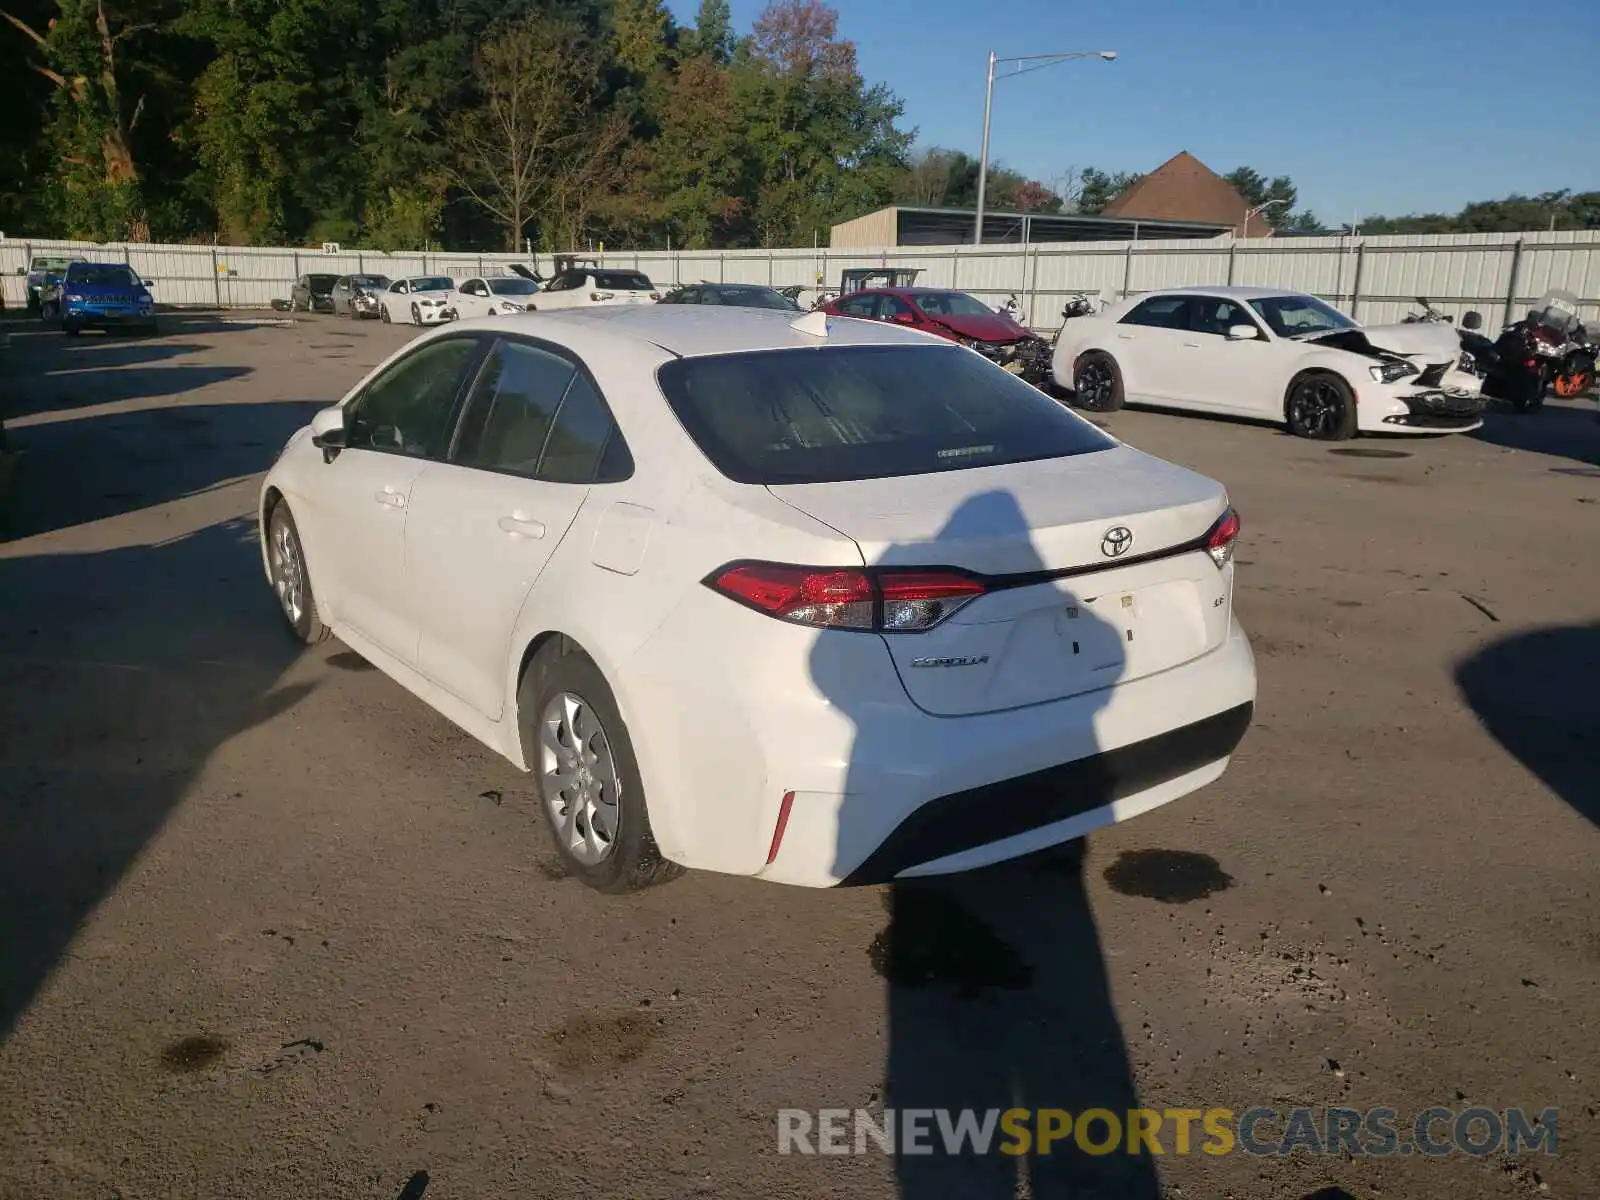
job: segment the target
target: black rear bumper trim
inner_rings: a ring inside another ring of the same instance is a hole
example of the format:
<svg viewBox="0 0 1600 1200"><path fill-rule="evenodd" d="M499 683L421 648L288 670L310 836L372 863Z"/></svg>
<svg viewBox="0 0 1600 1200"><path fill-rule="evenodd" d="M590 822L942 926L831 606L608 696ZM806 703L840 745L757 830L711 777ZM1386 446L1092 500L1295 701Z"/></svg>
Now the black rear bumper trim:
<svg viewBox="0 0 1600 1200"><path fill-rule="evenodd" d="M1247 703L1145 740L1004 781L937 797L910 814L841 884L847 886L887 882L907 868L1008 838L1081 814L1169 781L1232 754L1251 723L1253 703Z"/></svg>

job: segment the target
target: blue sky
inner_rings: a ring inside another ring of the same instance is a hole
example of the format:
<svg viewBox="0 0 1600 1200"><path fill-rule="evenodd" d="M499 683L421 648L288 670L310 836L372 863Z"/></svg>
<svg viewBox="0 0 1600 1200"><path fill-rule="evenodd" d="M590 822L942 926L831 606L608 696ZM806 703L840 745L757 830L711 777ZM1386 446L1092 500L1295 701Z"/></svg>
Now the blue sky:
<svg viewBox="0 0 1600 1200"><path fill-rule="evenodd" d="M836 0L842 35L856 42L865 77L888 84L905 102L904 125L919 130L919 145L942 145L978 153L987 54L1114 48L1118 61L1068 63L996 84L990 157L1046 182L1074 167L1148 171L1185 148L1221 173L1242 164L1293 177L1305 206L1331 225L1353 214L1455 211L1468 201L1564 188L1600 190L1600 143L1594 139L1595 88L1600 81L1600 2L1585 0L1533 9L1492 0L1346 0L1336 4L1255 3L1248 0L1168 0L1089 4L1068 0ZM736 28L745 33L765 0L731 0ZM691 23L698 0L669 0L679 19ZM1532 104L1538 123L1531 132L1519 111Z"/></svg>

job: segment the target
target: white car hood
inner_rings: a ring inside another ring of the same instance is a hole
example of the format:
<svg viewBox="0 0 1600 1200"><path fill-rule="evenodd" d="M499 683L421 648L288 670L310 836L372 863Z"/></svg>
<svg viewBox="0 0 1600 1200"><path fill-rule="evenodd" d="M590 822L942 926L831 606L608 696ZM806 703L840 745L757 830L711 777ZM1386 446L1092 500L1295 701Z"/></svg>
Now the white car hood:
<svg viewBox="0 0 1600 1200"><path fill-rule="evenodd" d="M1458 334L1454 326L1434 323L1415 322L1384 325L1364 326L1363 330L1373 347L1406 357L1425 356L1431 361L1452 361L1459 357L1460 347Z"/></svg>
<svg viewBox="0 0 1600 1200"><path fill-rule="evenodd" d="M440 299L448 298L454 292L441 290L429 290L408 293L412 298L421 297Z"/></svg>

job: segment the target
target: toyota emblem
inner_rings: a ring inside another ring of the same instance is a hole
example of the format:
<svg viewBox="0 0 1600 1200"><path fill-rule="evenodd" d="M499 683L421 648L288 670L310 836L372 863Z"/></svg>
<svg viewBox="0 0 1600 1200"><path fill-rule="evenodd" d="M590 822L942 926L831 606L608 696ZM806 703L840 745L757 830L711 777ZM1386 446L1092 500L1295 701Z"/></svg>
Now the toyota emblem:
<svg viewBox="0 0 1600 1200"><path fill-rule="evenodd" d="M1103 537L1101 545L1102 553L1108 557L1120 557L1131 547L1133 536L1131 530L1124 526L1116 526L1106 531Z"/></svg>

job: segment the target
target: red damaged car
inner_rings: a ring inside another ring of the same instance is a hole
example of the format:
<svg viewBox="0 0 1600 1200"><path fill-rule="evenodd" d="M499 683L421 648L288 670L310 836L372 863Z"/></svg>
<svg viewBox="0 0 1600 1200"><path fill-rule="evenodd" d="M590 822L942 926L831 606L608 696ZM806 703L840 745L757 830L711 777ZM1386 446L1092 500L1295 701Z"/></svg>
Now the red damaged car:
<svg viewBox="0 0 1600 1200"><path fill-rule="evenodd" d="M888 321L941 336L969 347L1009 371L1038 386L1043 386L1049 377L1050 349L1046 342L1006 314L998 312L966 293L929 287L905 287L856 290L820 306L821 310L833 315Z"/></svg>

